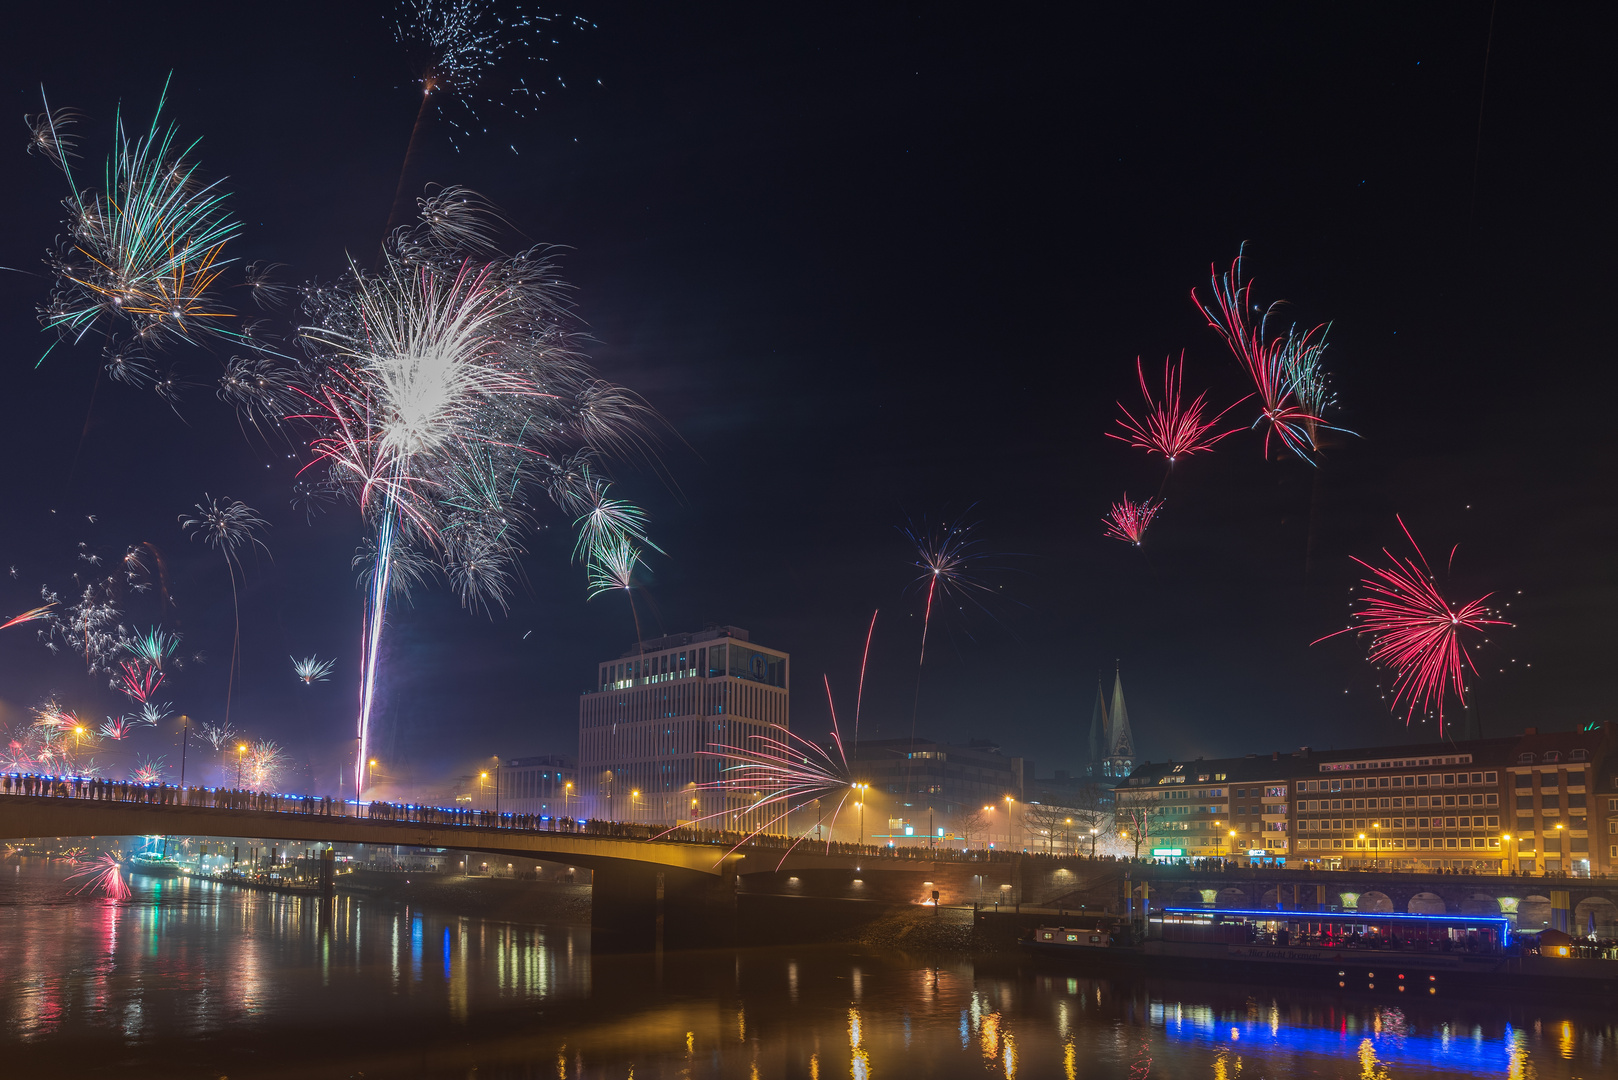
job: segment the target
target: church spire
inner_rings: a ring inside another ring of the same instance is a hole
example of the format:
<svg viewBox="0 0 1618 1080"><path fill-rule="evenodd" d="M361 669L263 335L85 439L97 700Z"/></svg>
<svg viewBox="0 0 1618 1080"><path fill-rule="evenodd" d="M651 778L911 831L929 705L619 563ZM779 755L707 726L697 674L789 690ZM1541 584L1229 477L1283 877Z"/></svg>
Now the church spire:
<svg viewBox="0 0 1618 1080"><path fill-rule="evenodd" d="M1104 773L1103 764L1108 755L1109 745L1109 723L1104 691L1102 681L1098 678L1097 692L1090 725L1087 750L1087 761L1088 771L1093 775L1100 775Z"/></svg>
<svg viewBox="0 0 1618 1080"><path fill-rule="evenodd" d="M1126 775L1134 767L1135 749L1121 683L1121 670L1116 670L1110 715L1108 752L1106 756L1113 775Z"/></svg>

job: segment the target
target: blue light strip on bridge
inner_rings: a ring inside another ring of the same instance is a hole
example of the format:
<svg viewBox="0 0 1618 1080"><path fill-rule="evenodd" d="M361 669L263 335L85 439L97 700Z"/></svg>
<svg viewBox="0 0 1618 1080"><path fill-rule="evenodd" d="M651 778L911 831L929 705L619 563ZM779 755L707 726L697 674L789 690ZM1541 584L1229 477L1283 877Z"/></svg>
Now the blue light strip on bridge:
<svg viewBox="0 0 1618 1080"><path fill-rule="evenodd" d="M1163 908L1164 914L1229 915L1255 917L1273 920L1288 918L1313 919L1317 921L1343 921L1350 922L1396 920L1418 920L1476 924L1495 923L1509 931L1509 919L1497 916L1485 916L1339 912L1280 911L1213 908Z"/></svg>

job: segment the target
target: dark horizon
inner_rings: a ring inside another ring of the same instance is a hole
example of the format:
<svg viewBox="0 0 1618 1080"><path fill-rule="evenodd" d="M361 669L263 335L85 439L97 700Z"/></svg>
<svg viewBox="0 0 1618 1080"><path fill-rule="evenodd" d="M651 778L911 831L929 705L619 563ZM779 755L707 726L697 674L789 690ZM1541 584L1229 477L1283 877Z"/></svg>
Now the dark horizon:
<svg viewBox="0 0 1618 1080"><path fill-rule="evenodd" d="M594 31L560 34L533 72L567 76L525 124L496 117L456 153L437 120L423 127L411 185L462 184L486 195L514 225L511 243L557 243L601 374L642 394L669 422L657 459L616 466L620 491L647 506L659 547L635 604L646 635L731 623L793 656L793 729L812 737L829 726L822 676L850 712L868 623L878 609L861 730L872 739L909 736L947 740L990 738L1049 773L1082 764L1095 686L1120 666L1139 754L1152 761L1433 741L1434 729L1389 711L1360 642L1338 637L1361 559L1406 553L1400 514L1453 598L1494 593L1516 624L1479 649L1472 709L1485 737L1574 728L1608 718L1617 588L1612 425L1572 407L1610 400L1614 381L1602 311L1611 287L1613 149L1585 110L1608 99L1594 36L1574 12L1521 12L1480 3L1418 9L1097 12L985 17L968 9L851 8L794 20L785 13L591 7ZM241 592L242 670L231 712L245 732L282 741L328 786L352 741L361 596L348 562L365 532L351 505L308 522L290 503L294 455L240 425L211 387L226 350L173 352L195 381L174 414L152 395L98 378L99 348L51 344L34 317L49 288L40 260L59 229L62 177L25 147L17 123L4 196L14 218L0 263L16 269L0 307L12 365L4 428L7 457L0 618L36 605L42 582L67 596L81 541L105 556L145 540L162 550L174 606L162 616L207 658L173 680L175 713L222 715L233 617L224 561L183 535L175 518L207 494L244 499L274 524ZM377 250L417 110L411 67L388 36L387 5L287 5L265 20L135 19L112 34L84 34L82 11L30 12L16 39L71 45L30 50L7 74L14 114L39 112L39 94L82 112L80 171L96 171L117 106L143 126L172 70L167 111L246 226L234 254L288 264L287 281L332 277ZM400 772L453 775L480 758L577 753L577 696L637 635L621 594L587 602L567 518L544 506L509 616L469 616L442 585L395 606L384 656L378 751ZM1139 550L1101 536L1108 504L1164 485L1158 461L1109 438L1120 402L1136 405L1135 365L1186 353L1186 387L1223 407L1248 392L1241 373L1188 298L1244 244L1258 297L1289 300L1301 326L1331 321L1330 364L1347 435L1318 466L1261 457L1261 433L1243 431L1175 467L1162 513ZM980 520L991 611L936 612L917 693L921 603L902 526ZM122 701L65 652L52 658L24 626L0 633L0 724L10 726L48 694L98 720ZM308 688L292 678L289 655L336 659L333 681ZM159 615L149 596L129 611L142 628Z"/></svg>

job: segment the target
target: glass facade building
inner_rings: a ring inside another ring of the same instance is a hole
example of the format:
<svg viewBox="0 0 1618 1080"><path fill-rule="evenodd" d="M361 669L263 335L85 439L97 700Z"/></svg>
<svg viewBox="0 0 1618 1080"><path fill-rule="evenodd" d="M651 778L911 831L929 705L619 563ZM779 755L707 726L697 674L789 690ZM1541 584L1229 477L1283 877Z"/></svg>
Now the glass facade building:
<svg viewBox="0 0 1618 1080"><path fill-rule="evenodd" d="M618 658L599 664L594 690L581 695L579 726L579 784L582 800L579 816L672 825L696 820L711 828L756 828L765 823L748 810L749 792L720 793L711 787L719 778L725 747L756 748L772 726L789 727L789 654L751 642L746 630L729 625L641 642Z"/></svg>

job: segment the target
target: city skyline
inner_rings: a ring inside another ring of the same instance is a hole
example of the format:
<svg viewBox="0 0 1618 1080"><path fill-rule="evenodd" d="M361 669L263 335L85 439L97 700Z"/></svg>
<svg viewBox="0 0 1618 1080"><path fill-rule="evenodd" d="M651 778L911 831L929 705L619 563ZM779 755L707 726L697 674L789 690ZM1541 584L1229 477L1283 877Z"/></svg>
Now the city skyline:
<svg viewBox="0 0 1618 1080"><path fill-rule="evenodd" d="M1482 651L1473 712L1485 735L1581 726L1606 710L1613 508L1600 494L1611 442L1602 425L1564 423L1566 385L1602 398L1610 375L1599 362L1599 163L1573 154L1572 120L1546 105L1582 86L1578 66L1552 64L1553 30L1525 24L1497 49L1480 137L1477 105L1485 27L1417 15L1396 42L1348 16L1326 37L1302 15L1273 21L1251 39L1214 20L1164 43L1168 78L1102 55L1070 77L1063 44L1031 44L1018 27L987 29L970 47L948 18L881 13L852 41L831 25L795 26L769 48L704 16L605 12L551 50L569 78L527 122L490 118L491 136L455 147L429 122L415 179L480 190L528 241L559 242L598 369L642 394L669 422L656 457L615 467L616 490L646 506L656 544L631 610L618 594L587 601L564 515L551 514L532 538L509 616L468 615L445 587L427 589L393 612L378 705L380 750L398 769L430 770L440 758L566 753L595 664L637 636L732 622L794 655L796 730L828 727L820 676L850 695L874 610L864 734L955 741L988 736L1052 769L1083 765L1094 679L1122 666L1139 758L1430 740L1382 700L1361 642L1311 642L1342 627L1358 558L1403 545L1396 514L1436 560L1465 600L1493 590L1515 624ZM174 522L206 493L244 500L268 519L271 555L245 557L240 598L242 659L231 710L246 731L282 742L329 784L351 740L362 596L348 562L366 533L350 508L334 505L310 524L290 504L296 453L239 425L213 395L208 357L176 354L200 374L174 411L98 375L96 348L47 347L33 311L47 294L38 259L56 232L60 176L24 151L20 129L6 195L20 214L0 263L17 268L0 309L16 365L8 424L8 530L0 549L5 616L36 605L40 584L69 589L83 542L103 558L145 541L162 551L175 604L163 617L204 660L172 678L176 711L203 721L223 715L234 624L226 565ZM173 69L168 107L210 178L229 177L243 258L292 263L290 285L370 256L385 225L416 106L409 67L383 46L381 9L321 13L324 35L307 42L290 16L223 54L197 24L167 49L157 27L131 27L137 41L31 58L9 77L17 107L37 113L39 88L82 114L83 165L93 169L117 106L145 119ZM1329 321L1344 436L1319 465L1262 458L1262 433L1240 432L1176 465L1163 508L1139 549L1104 538L1101 518L1121 495L1152 496L1164 476L1154 459L1106 437L1160 357L1186 355L1185 386L1223 408L1246 392L1240 372L1188 297L1243 244L1261 296L1289 300L1303 326ZM992 553L986 610L936 611L924 669L917 671L924 607L904 526L934 527L967 515ZM98 721L122 700L18 627L0 637L0 720L16 724L51 693ZM1303 39L1315 50L1272 113L1184 109L1220 78L1279 102L1255 62ZM1141 33L1137 15L1069 26L1079 41ZM300 682L288 656L334 659L330 682ZM325 104L366 120L357 131L307 126ZM209 93L232 82L279 86L274 100ZM1267 135L1256 158L1231 147L1253 126ZM1133 122L1090 104L1131 94ZM1166 197L1157 177L1209 176ZM1556 357L1564 378L1524 379ZM43 36L66 16L32 13Z"/></svg>

